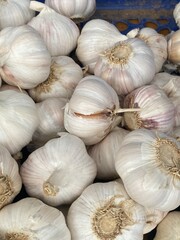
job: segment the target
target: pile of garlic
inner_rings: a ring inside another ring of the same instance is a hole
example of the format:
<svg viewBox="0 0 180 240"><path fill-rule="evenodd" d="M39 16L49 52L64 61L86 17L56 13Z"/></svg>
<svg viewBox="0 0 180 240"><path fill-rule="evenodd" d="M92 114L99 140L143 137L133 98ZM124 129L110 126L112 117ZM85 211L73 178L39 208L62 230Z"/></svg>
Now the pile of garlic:
<svg viewBox="0 0 180 240"><path fill-rule="evenodd" d="M7 19L0 13L0 160L0 239L5 240L33 239L42 240L62 239L67 240L127 240L160 239L175 239L178 229L174 223L170 231L167 225L172 219L179 223L180 188L180 77L164 71L164 65L169 64L176 66L180 65L179 30L166 37L151 28L134 29L125 35L120 32L114 25L103 19L92 19L97 6L95 0L71 0L71 4L65 0L37 1L22 0L20 1L0 1L0 11L12 11L11 18ZM173 13L178 22L179 4ZM85 22L81 26L78 22Z"/></svg>

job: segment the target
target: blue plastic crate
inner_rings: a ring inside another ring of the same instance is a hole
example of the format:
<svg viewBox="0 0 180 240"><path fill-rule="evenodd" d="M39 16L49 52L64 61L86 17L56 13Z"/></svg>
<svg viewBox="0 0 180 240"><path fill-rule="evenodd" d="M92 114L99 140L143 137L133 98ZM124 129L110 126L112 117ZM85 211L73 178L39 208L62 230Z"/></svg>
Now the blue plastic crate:
<svg viewBox="0 0 180 240"><path fill-rule="evenodd" d="M152 27L159 32L166 35L173 30L177 30L178 28L173 17L173 12L175 5L180 1L178 0L121 0L96 0L97 8L96 12L90 19L98 18L106 20L114 24L121 32L126 34L129 31L134 28ZM43 0L39 0L40 2L44 2Z"/></svg>

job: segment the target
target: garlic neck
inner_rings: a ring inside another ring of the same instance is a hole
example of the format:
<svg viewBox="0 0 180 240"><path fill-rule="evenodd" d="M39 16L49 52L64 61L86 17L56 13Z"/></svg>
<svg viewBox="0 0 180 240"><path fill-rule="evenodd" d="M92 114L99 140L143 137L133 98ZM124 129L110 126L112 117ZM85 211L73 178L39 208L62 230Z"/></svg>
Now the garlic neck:
<svg viewBox="0 0 180 240"><path fill-rule="evenodd" d="M5 236L5 240L30 240L29 236L27 234L21 233L14 232L10 233L7 233Z"/></svg>
<svg viewBox="0 0 180 240"><path fill-rule="evenodd" d="M2 176L4 175L0 176L0 209L2 205L3 207L4 205L4 203L7 202L9 197L13 194L12 185L12 184L8 176Z"/></svg>

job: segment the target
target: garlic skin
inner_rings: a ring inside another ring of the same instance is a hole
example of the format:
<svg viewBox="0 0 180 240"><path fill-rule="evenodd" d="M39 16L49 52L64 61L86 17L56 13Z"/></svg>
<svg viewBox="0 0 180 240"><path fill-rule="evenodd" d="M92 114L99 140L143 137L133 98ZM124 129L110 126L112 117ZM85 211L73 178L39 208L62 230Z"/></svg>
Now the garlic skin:
<svg viewBox="0 0 180 240"><path fill-rule="evenodd" d="M88 72L93 74L94 72L94 68L99 55L100 54L108 48L109 48L118 42L127 39L127 36L124 35L120 33L118 29L112 24L105 20L99 19L92 19L87 22L83 27L80 35L77 42L76 54L79 60L82 64L88 68Z"/></svg>
<svg viewBox="0 0 180 240"><path fill-rule="evenodd" d="M67 224L71 232L73 240L80 240L84 239L89 240L105 239L130 240L143 240L143 229L146 221L145 216L145 211L143 207L135 202L129 197L124 188L122 182L118 180L105 183L96 183L92 184L85 189L79 198L74 201L71 205L68 212L67 220Z"/></svg>
<svg viewBox="0 0 180 240"><path fill-rule="evenodd" d="M179 162L180 144L175 138L161 132L145 129L137 129L127 134L124 139L116 156L115 163L116 170L123 181L125 189L131 198L138 203L147 208L152 208L161 211L172 211L180 205L180 178L179 174L180 168Z"/></svg>
<svg viewBox="0 0 180 240"><path fill-rule="evenodd" d="M107 180L112 180L118 178L119 176L116 171L115 166L115 157L118 150L124 138L129 132L129 131L119 127L115 127L115 128L110 131L110 132L103 140L96 144L89 147L88 150L89 155L95 160L97 167L97 177L98 179Z"/></svg>
<svg viewBox="0 0 180 240"><path fill-rule="evenodd" d="M50 73L51 57L41 36L31 27L27 25L16 27L10 27L3 29L0 33L0 75L3 80L10 85L17 86L20 88L25 89L33 88L45 80L46 80Z"/></svg>
<svg viewBox="0 0 180 240"><path fill-rule="evenodd" d="M41 2L31 1L30 6L30 8L34 10L39 12L39 14L28 22L28 26L29 25L38 31L41 36L46 44L47 47L52 57L53 56L60 56L68 55L70 54L72 50L74 50L77 44L77 40L80 34L79 29L75 23L69 18L58 13Z"/></svg>
<svg viewBox="0 0 180 240"><path fill-rule="evenodd" d="M43 82L36 87L31 89L28 91L30 95L34 100L35 102L39 102L44 100L48 98L55 97L67 98L68 99L70 98L75 88L78 83L83 77L83 72L81 68L71 57L67 56L60 56L56 57L52 57L52 59L50 73L46 81Z"/></svg>
<svg viewBox="0 0 180 240"><path fill-rule="evenodd" d="M150 232L157 227L158 224L165 218L168 213L168 212L161 211L154 209L149 208L145 208L146 216L146 224L144 228L143 233L146 234Z"/></svg>
<svg viewBox="0 0 180 240"><path fill-rule="evenodd" d="M160 72L160 69L161 71L163 65L167 59L167 41L164 35L160 34L154 29L147 27L140 29L137 36L138 38L143 40L151 49L154 55L155 66L156 68L156 73Z"/></svg>
<svg viewBox="0 0 180 240"><path fill-rule="evenodd" d="M96 165L94 161L88 154L85 146L82 140L75 136L67 133L64 133L61 137L53 139L49 141L42 147L38 149L31 153L27 159L22 165L20 169L20 173L22 178L23 183L28 194L30 196L38 198L49 205L54 206L58 206L64 204L69 204L73 202L81 193L87 186L93 182L97 172Z"/></svg>
<svg viewBox="0 0 180 240"><path fill-rule="evenodd" d="M169 213L168 214L163 220L157 227L157 229L155 237L153 240L167 240L171 239L175 240L179 240L180 232L180 227L179 229L180 223L180 212L178 211L173 211Z"/></svg>
<svg viewBox="0 0 180 240"><path fill-rule="evenodd" d="M172 130L174 126L175 122L175 108L172 102L166 95L164 91L157 86L153 85L147 85L136 89L124 97L124 107L127 108L139 107L140 111L138 112L124 113L124 119L125 125L128 129L132 130L142 128L152 129L164 132L168 132Z"/></svg>
<svg viewBox="0 0 180 240"><path fill-rule="evenodd" d="M94 13L96 9L96 0L71 0L71 2L67 2L66 0L45 0L45 4L49 6L49 7L53 9L60 14L68 17L77 23L82 22L89 19Z"/></svg>
<svg viewBox="0 0 180 240"><path fill-rule="evenodd" d="M107 83L102 79L93 75L91 76L87 76L82 79L81 80L76 87L68 103L66 104L64 114L64 125L66 130L70 133L75 135L79 137L83 140L86 145L92 145L97 143L101 141L114 127L120 123L122 117L116 115L116 111L118 111L119 107L119 100L117 94L113 88Z"/></svg>
<svg viewBox="0 0 180 240"><path fill-rule="evenodd" d="M30 2L30 0L20 0L22 1L16 0L4 0L0 2L0 30L1 30L7 27L14 27L24 25L29 21L35 16L35 11L34 11L29 8Z"/></svg>
<svg viewBox="0 0 180 240"><path fill-rule="evenodd" d="M2 209L0 212L0 219L1 223L0 228L0 240L15 239L23 239L34 240L32 239L41 240L51 240L49 239L57 240L61 239L62 240L70 240L71 238L70 232L66 224L65 219L61 211L57 209L47 205L38 199L29 197L25 198L17 202L10 204Z"/></svg>
<svg viewBox="0 0 180 240"><path fill-rule="evenodd" d="M168 59L171 63L179 65L180 63L180 39L179 41L180 37L180 29L176 31L170 36L170 37L168 41Z"/></svg>
<svg viewBox="0 0 180 240"><path fill-rule="evenodd" d="M0 110L1 114L0 119L0 144L4 146L8 149L11 154L15 154L20 151L24 147L31 141L33 133L34 133L39 122L37 111L34 101L25 93L19 92L12 90L8 90L0 92Z"/></svg>
<svg viewBox="0 0 180 240"><path fill-rule="evenodd" d="M100 77L109 83L116 91L118 95L124 95L131 92L136 88L140 87L151 82L155 74L155 64L153 56L153 53L149 47L141 40L137 38L129 38L129 39L122 41L115 44L111 47L107 49L99 55L98 59L95 65L94 72L96 76Z"/></svg>
<svg viewBox="0 0 180 240"><path fill-rule="evenodd" d="M180 2L176 4L173 11L173 16L178 27L180 27Z"/></svg>
<svg viewBox="0 0 180 240"><path fill-rule="evenodd" d="M1 145L0 146L0 209L2 208L13 201L20 191L22 187L22 183L21 178L19 174L19 170L18 165L14 158L12 158L9 152L6 148Z"/></svg>

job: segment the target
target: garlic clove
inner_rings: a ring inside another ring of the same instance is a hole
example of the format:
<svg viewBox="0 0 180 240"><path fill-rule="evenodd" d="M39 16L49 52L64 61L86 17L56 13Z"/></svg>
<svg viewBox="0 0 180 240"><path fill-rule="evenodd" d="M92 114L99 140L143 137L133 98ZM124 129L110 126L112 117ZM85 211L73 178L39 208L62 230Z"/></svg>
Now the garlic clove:
<svg viewBox="0 0 180 240"><path fill-rule="evenodd" d="M44 202L50 205L54 206L58 206L64 204L69 204L73 202L89 184L91 184L96 176L97 169L94 161L88 154L85 145L81 139L68 133L64 133L61 137L48 141L43 147L39 148L30 154L27 159L22 165L20 171L22 178L23 183L27 192L30 196L35 197L40 199Z"/></svg>
<svg viewBox="0 0 180 240"><path fill-rule="evenodd" d="M147 208L151 208L162 211L170 211L176 208L180 205L180 179L179 175L180 167L179 163L180 143L174 138L168 135L158 131L143 129L137 129L127 134L124 139L117 154L115 161L115 167L124 184L126 191L133 200Z"/></svg>
<svg viewBox="0 0 180 240"><path fill-rule="evenodd" d="M0 209L12 202L14 199L19 193L21 189L22 185L21 176L20 178L18 165L16 162L14 158L12 158L9 152L6 148L1 145L0 146Z"/></svg>
<svg viewBox="0 0 180 240"><path fill-rule="evenodd" d="M143 240L143 229L146 221L145 216L145 211L143 207L130 199L125 190L121 181L117 180L105 183L94 183L89 186L82 192L81 196L72 203L69 209L67 219L67 224L71 232L73 240L78 240L85 239L89 240L104 239L115 239L119 240L123 239L132 240Z"/></svg>
<svg viewBox="0 0 180 240"><path fill-rule="evenodd" d="M45 204L41 201L39 199L27 197L14 203L10 204L2 209L0 212L0 223L1 221L0 230L0 239L14 239L12 240L19 239L24 239L51 240L49 239L57 240L61 239L62 240L70 240L71 238L70 232L66 224L65 219L61 211Z"/></svg>

